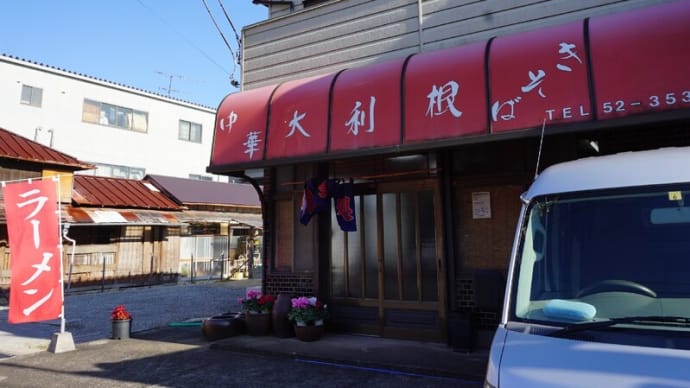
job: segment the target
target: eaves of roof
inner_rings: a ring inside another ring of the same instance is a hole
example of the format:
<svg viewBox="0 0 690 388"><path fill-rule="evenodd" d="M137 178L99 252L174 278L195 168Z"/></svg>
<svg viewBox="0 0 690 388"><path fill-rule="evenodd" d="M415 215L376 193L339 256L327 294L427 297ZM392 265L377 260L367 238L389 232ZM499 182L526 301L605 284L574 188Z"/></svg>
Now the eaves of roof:
<svg viewBox="0 0 690 388"><path fill-rule="evenodd" d="M47 165L66 167L70 170L81 170L94 169L93 165L80 161L73 157L49 147L28 139L3 128L0 128L0 158L6 159L10 159Z"/></svg>

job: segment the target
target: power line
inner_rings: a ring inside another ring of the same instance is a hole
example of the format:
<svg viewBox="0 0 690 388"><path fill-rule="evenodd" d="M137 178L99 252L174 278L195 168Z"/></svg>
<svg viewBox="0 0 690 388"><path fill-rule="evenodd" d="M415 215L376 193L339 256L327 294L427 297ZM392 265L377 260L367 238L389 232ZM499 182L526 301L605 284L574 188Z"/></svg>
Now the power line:
<svg viewBox="0 0 690 388"><path fill-rule="evenodd" d="M212 13L207 4L206 0L202 0L204 6L208 13L211 18L212 21L218 32L221 36L227 47L229 49L234 60L233 62L235 62L237 57L233 51L224 34L218 25ZM233 74L235 69L235 65L233 65Z"/></svg>
<svg viewBox="0 0 690 388"><path fill-rule="evenodd" d="M138 3L157 18L164 24L173 31L185 40L187 44L199 52L203 56L225 73L232 77L232 74L224 67L216 61L200 48L192 42L184 35L177 30L173 25L169 24L166 20L161 17L152 9L146 5L140 0L137 0ZM233 67L233 73L236 71ZM231 49L231 54L234 56Z"/></svg>
<svg viewBox="0 0 690 388"><path fill-rule="evenodd" d="M239 52L241 49L242 45L242 41L235 26L227 12L221 0L217 0L223 12L235 35L235 38L238 45L238 50ZM242 54L238 53L238 57ZM238 58L238 62L239 62L240 58Z"/></svg>

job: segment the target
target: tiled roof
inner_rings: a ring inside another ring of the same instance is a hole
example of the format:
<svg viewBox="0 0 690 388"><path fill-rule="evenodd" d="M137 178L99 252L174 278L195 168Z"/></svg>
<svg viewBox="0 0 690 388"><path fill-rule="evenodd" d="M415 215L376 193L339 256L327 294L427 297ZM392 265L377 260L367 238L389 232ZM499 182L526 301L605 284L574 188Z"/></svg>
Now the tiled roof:
<svg viewBox="0 0 690 388"><path fill-rule="evenodd" d="M13 159L30 162L68 167L72 170L82 170L95 168L93 166L68 155L4 129L0 127L0 158Z"/></svg>
<svg viewBox="0 0 690 388"><path fill-rule="evenodd" d="M74 175L74 187L72 195L72 200L76 205L83 206L93 206L119 208L132 208L147 209L170 210L180 210L180 207L173 201L161 192L151 188L144 181L116 178L81 175Z"/></svg>
<svg viewBox="0 0 690 388"><path fill-rule="evenodd" d="M214 182L173 177L158 175L147 175L144 179L149 181L181 204L187 205L194 204L224 205L254 207L260 207L261 205L257 192L250 184L241 184Z"/></svg>

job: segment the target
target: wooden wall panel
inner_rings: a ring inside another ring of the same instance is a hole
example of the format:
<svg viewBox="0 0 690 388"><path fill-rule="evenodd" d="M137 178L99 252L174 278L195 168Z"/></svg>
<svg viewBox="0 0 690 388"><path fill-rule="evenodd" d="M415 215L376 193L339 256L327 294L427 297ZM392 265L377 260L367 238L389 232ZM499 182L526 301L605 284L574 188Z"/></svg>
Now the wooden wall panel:
<svg viewBox="0 0 690 388"><path fill-rule="evenodd" d="M465 271L472 269L494 269L505 270L508 265L516 225L521 205L519 197L524 190L523 186L480 186L462 189L456 192L457 206L460 212L456 240L459 247L460 269ZM473 219L472 196L473 192L486 192L490 193L491 211L491 219Z"/></svg>

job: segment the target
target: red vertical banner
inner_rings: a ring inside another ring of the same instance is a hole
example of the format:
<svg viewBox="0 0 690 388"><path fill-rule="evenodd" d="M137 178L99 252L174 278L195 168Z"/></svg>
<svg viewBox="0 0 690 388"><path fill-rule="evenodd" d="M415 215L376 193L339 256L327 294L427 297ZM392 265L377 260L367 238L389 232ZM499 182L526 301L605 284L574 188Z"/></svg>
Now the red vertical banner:
<svg viewBox="0 0 690 388"><path fill-rule="evenodd" d="M51 180L41 180L7 184L4 188L5 209L11 253L10 260L11 274L9 311L8 322L13 323L32 322L59 318L64 300L61 288L61 258L59 246L59 222L57 213L58 205L56 183Z"/></svg>

